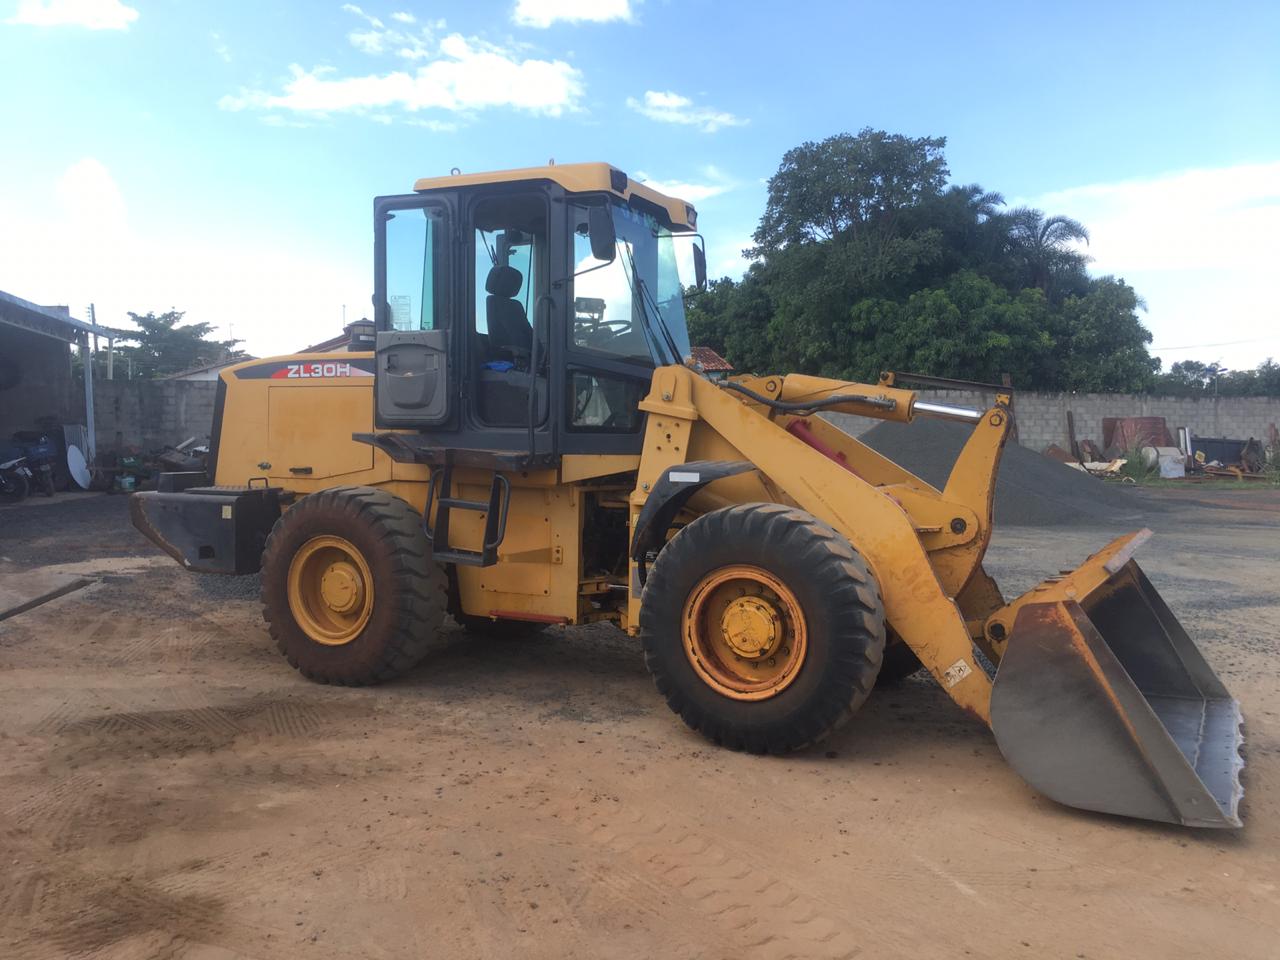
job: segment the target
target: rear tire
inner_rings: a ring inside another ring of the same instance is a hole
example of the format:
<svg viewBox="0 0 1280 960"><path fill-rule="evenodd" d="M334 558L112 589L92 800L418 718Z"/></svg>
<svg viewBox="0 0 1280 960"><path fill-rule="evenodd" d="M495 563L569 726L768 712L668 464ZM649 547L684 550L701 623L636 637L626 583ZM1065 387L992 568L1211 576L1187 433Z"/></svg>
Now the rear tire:
<svg viewBox="0 0 1280 960"><path fill-rule="evenodd" d="M923 666L917 655L905 642L899 639L886 645L882 665L877 680L877 686L886 686L895 684L920 671Z"/></svg>
<svg viewBox="0 0 1280 960"><path fill-rule="evenodd" d="M339 487L306 496L277 521L267 541L263 559L262 599L264 616L279 650L302 675L321 683L364 685L385 681L410 669L431 651L447 643L441 628L446 608L447 580L444 572L432 558L418 515L407 503L383 491L368 487Z"/></svg>
<svg viewBox="0 0 1280 960"><path fill-rule="evenodd" d="M741 504L705 514L686 526L661 550L649 573L640 609L640 634L649 670L670 708L690 726L721 746L756 753L783 753L817 743L847 721L872 691L881 663L885 640L885 619L877 582L862 557L844 537L809 513L780 504Z"/></svg>

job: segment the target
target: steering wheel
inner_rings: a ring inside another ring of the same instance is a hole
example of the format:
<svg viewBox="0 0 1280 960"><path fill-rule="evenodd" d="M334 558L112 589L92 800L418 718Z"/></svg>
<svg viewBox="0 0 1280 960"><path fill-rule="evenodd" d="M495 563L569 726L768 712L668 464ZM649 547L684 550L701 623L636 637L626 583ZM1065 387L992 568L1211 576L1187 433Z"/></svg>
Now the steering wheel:
<svg viewBox="0 0 1280 960"><path fill-rule="evenodd" d="M574 408L571 423L579 424L596 391L596 381L594 377L587 376L585 389L575 390L574 394Z"/></svg>
<svg viewBox="0 0 1280 960"><path fill-rule="evenodd" d="M606 321L602 320L587 330L583 331L581 338L584 345L590 347L602 348L632 333L635 328L631 320L614 320Z"/></svg>

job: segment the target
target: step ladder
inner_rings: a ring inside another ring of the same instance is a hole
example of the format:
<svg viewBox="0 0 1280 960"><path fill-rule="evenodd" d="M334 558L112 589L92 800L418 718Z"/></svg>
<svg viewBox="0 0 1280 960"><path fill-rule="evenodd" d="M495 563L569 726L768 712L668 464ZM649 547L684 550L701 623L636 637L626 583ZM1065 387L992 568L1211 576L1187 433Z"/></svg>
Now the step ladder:
<svg viewBox="0 0 1280 960"><path fill-rule="evenodd" d="M433 471L431 475L423 521L424 532L432 547L434 559L440 562L483 567L494 565L497 561L497 551L504 539L510 501L510 484L506 477L497 472L493 474L488 502L468 500L452 496L452 465L446 464ZM451 547L449 543L450 515L454 508L485 513L485 527L481 549L477 551ZM434 504L436 513L433 523L430 516Z"/></svg>

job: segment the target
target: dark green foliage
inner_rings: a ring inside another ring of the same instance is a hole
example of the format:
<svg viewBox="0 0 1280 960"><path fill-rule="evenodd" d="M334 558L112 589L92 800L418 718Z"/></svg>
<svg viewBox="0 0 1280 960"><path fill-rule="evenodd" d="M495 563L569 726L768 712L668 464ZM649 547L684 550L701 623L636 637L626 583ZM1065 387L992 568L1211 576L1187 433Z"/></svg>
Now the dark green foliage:
<svg viewBox="0 0 1280 960"><path fill-rule="evenodd" d="M239 340L213 341L206 339L213 329L210 323L197 323L178 326L184 315L183 311L171 310L158 315L153 312L141 314L130 311L128 315L140 331L125 338L133 343L120 348L120 354L132 359L132 376L136 378L154 378L181 372L205 365L239 357L243 353L233 349Z"/></svg>
<svg viewBox="0 0 1280 960"><path fill-rule="evenodd" d="M1045 390L1142 391L1156 386L1159 361L1147 352L1151 336L1139 319L1140 299L1122 279L1087 275L1087 228L1072 219L1027 208L1005 209L1003 197L976 185L946 185L945 138L910 138L867 129L804 144L788 152L768 186L768 201L755 236L754 263L740 282L723 279L689 303L692 341L713 347L744 372L800 372L872 381L882 369L995 381L1008 372L1016 386Z"/></svg>
<svg viewBox="0 0 1280 960"><path fill-rule="evenodd" d="M882 235L892 235L898 213L941 191L949 172L942 152L946 138L910 138L864 128L858 135L838 134L818 143L808 142L785 153L779 168L769 182L767 207L754 237L762 252L801 242L829 240L844 234L858 234L869 228Z"/></svg>
<svg viewBox="0 0 1280 960"><path fill-rule="evenodd" d="M864 299L853 306L844 342L836 341L853 356L854 362L844 368L821 371L834 376L872 382L882 369L964 371L964 377L998 383L1002 373L1009 373L1015 383L1035 383L1050 378L1054 342L1049 332L1050 310L1042 292L1028 288L1013 294L969 269L953 274L941 288L923 290L910 295L905 303L882 299Z"/></svg>
<svg viewBox="0 0 1280 960"><path fill-rule="evenodd" d="M1083 294L1067 296L1054 318L1054 350L1058 365L1054 386L1069 390L1085 392L1140 392L1151 388L1160 366L1159 359L1149 355L1146 347L1153 337L1136 315L1141 304L1134 290L1122 281L1111 277L1090 279Z"/></svg>
<svg viewBox="0 0 1280 960"><path fill-rule="evenodd" d="M1155 392L1171 395L1280 396L1280 364L1269 358L1253 370L1231 371L1218 362L1207 364L1193 360L1174 363L1169 372L1157 377Z"/></svg>

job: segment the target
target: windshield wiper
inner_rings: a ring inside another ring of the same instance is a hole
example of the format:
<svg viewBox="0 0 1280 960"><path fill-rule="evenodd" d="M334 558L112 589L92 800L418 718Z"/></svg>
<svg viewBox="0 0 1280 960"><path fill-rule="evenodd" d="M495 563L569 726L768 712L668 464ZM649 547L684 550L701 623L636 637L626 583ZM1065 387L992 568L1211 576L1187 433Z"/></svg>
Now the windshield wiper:
<svg viewBox="0 0 1280 960"><path fill-rule="evenodd" d="M637 270L633 253L628 249L626 254L631 270L633 285L640 295L642 314L646 320L646 330L652 338L654 328L661 333L670 358L668 362L677 365L683 362L679 349L652 295Z"/></svg>

